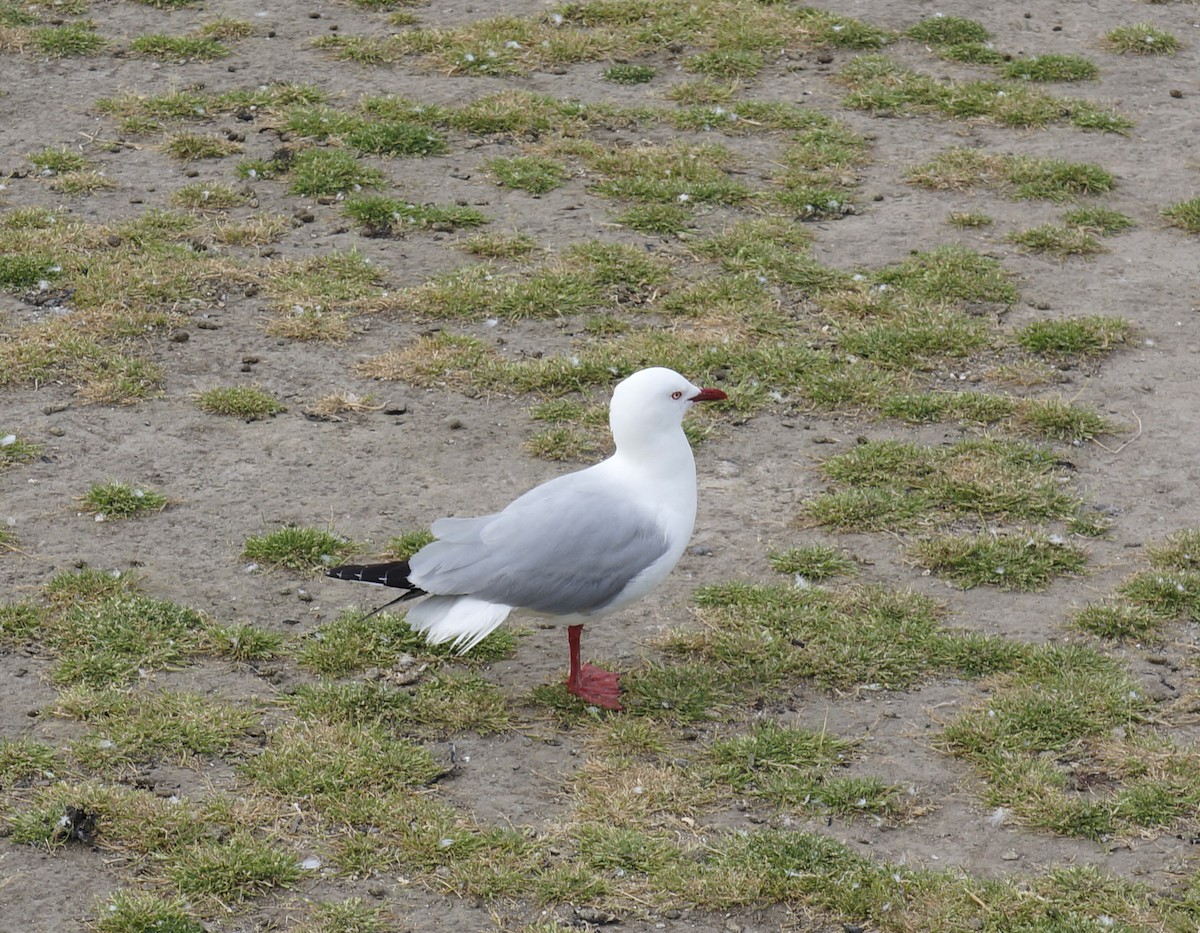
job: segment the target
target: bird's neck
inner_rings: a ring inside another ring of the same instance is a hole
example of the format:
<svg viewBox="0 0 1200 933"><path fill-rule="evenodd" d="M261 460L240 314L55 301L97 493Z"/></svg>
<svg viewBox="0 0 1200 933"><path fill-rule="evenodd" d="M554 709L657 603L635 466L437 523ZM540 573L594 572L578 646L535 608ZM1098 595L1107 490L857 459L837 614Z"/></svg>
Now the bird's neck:
<svg viewBox="0 0 1200 933"><path fill-rule="evenodd" d="M671 473L690 468L694 474L694 461L690 445L680 425L674 425L660 432L648 432L644 430L623 430L619 423L612 423L611 427L616 449L614 457L633 467L656 472Z"/></svg>

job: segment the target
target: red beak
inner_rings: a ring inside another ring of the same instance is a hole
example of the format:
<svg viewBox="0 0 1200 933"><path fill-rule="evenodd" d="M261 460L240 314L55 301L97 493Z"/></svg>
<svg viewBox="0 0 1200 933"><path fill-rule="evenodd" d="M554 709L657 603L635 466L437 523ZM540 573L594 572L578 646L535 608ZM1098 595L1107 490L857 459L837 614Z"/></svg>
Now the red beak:
<svg viewBox="0 0 1200 933"><path fill-rule="evenodd" d="M726 393L718 389L706 387L688 400L695 402L712 401L727 400Z"/></svg>

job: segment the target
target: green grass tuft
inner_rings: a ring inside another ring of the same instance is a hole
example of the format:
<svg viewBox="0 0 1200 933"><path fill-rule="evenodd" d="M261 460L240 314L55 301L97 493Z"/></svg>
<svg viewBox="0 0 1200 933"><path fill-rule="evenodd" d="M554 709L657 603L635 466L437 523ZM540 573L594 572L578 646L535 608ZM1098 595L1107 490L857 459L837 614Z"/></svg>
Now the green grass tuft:
<svg viewBox="0 0 1200 933"><path fill-rule="evenodd" d="M863 442L847 453L834 456L824 463L823 471L842 488L813 500L808 510L814 520L841 530L873 530L914 527L918 522L970 520L1044 521L1065 518L1075 511L1079 500L1062 488L1063 471L1058 458L1052 451L1022 442L995 438L961 441L949 446L929 447L893 441Z"/></svg>
<svg viewBox="0 0 1200 933"><path fill-rule="evenodd" d="M1157 636L1163 628L1164 618L1146 606L1124 602L1091 604L1078 611L1072 618L1072 623L1080 629L1105 639L1121 641L1138 641Z"/></svg>
<svg viewBox="0 0 1200 933"><path fill-rule="evenodd" d="M1006 590L1043 590L1059 575L1084 573L1087 563L1086 553L1068 542L1038 533L998 535L955 535L917 541L909 551L920 565L951 580L965 590L988 583Z"/></svg>
<svg viewBox="0 0 1200 933"><path fill-rule="evenodd" d="M175 61L179 62L194 61L207 62L227 57L230 53L229 49L214 38L206 36L193 37L156 34L137 36L129 45L129 51L137 55L143 55L163 61Z"/></svg>
<svg viewBox="0 0 1200 933"><path fill-rule="evenodd" d="M166 507L167 502L166 497L159 493L119 482L111 482L103 484L94 484L83 498L83 507L85 511L107 518L122 518L135 516L148 511L160 511Z"/></svg>
<svg viewBox="0 0 1200 933"><path fill-rule="evenodd" d="M988 41L990 37L988 30L979 22L970 19L954 16L936 15L920 21L907 29L905 35L914 41L937 45L960 45L966 43L982 43Z"/></svg>
<svg viewBox="0 0 1200 933"><path fill-rule="evenodd" d="M263 753L246 762L242 769L246 776L265 792L287 798L297 797L348 801L347 795L376 794L425 785L441 774L442 770L425 748L406 739L396 739L380 726L365 723L343 724L300 723L277 728Z"/></svg>
<svg viewBox="0 0 1200 933"><path fill-rule="evenodd" d="M265 419L287 410L282 404L266 391L252 386L241 386L237 387L217 387L200 393L197 397L197 402L200 408L211 413L238 417L249 421Z"/></svg>
<svg viewBox="0 0 1200 933"><path fill-rule="evenodd" d="M1018 58L1006 64L1002 70L1003 75L1009 79L1039 82L1095 80L1099 74L1099 68L1088 59L1074 55L1050 53L1023 58Z"/></svg>
<svg viewBox="0 0 1200 933"><path fill-rule="evenodd" d="M358 223L367 236L402 236L408 229L430 229L447 232L462 228L473 228L489 222L489 218L476 208L461 206L420 205L384 196L357 197L346 202L344 208L345 214Z"/></svg>
<svg viewBox="0 0 1200 933"><path fill-rule="evenodd" d="M37 638L58 657L50 676L57 683L99 687L128 684L146 672L183 666L206 647L208 623L199 613L180 605L135 594L116 593L86 602L76 602L43 618ZM62 585L49 589L53 598L61 599L66 590ZM76 593L84 577L75 577Z"/></svg>
<svg viewBox="0 0 1200 933"><path fill-rule="evenodd" d="M1049 224L1045 224L1034 228L1013 233L1008 236L1009 241L1038 253L1048 253L1060 258L1072 256L1093 256L1105 250L1102 244L1091 234L1084 230L1074 227Z"/></svg>
<svg viewBox="0 0 1200 933"><path fill-rule="evenodd" d="M385 180L382 172L358 161L351 153L338 149L310 148L297 153L288 166L289 190L294 194L310 196L328 196L357 192L364 188L381 186Z"/></svg>
<svg viewBox="0 0 1200 933"><path fill-rule="evenodd" d="M407 560L419 550L434 540L432 532L426 529L416 529L401 534L390 539L384 549L384 554L387 558L395 560Z"/></svg>
<svg viewBox="0 0 1200 933"><path fill-rule="evenodd" d="M822 545L811 545L768 555L772 568L781 573L795 576L811 583L819 583L836 577L857 575L858 567L856 562L836 548Z"/></svg>
<svg viewBox="0 0 1200 933"><path fill-rule="evenodd" d="M732 583L706 587L696 593L701 632L674 632L667 646L674 652L699 656L712 666L712 679L736 698L777 695L779 689L791 689L797 678L811 679L821 689L908 689L929 675L951 673L972 677L1013 668L1029 649L1018 642L956 632L940 625L941 608L926 596L872 585L831 591L820 587L766 586Z"/></svg>
<svg viewBox="0 0 1200 933"><path fill-rule="evenodd" d="M35 740L26 738L16 739L0 738L0 792L36 780L44 780L52 778L63 769L63 764L55 750L49 746Z"/></svg>
<svg viewBox="0 0 1200 933"><path fill-rule="evenodd" d="M238 833L225 840L205 842L181 850L166 866L166 874L180 893L189 898L210 898L222 904L235 903L266 894L275 889L291 887L300 878L301 870L298 859L271 840L255 838L246 833Z"/></svg>
<svg viewBox="0 0 1200 933"><path fill-rule="evenodd" d="M117 890L100 910L95 925L96 933L145 933L150 930L156 933L204 933L205 927L194 914L194 909L185 898L141 891Z"/></svg>
<svg viewBox="0 0 1200 933"><path fill-rule="evenodd" d="M26 440L14 433L9 433L0 428L0 471L17 464L29 462L41 455L43 449L41 445Z"/></svg>
<svg viewBox="0 0 1200 933"><path fill-rule="evenodd" d="M171 157L186 163L201 159L218 159L234 153L241 152L243 147L238 143L214 134L202 134L187 132L182 132L170 136L162 148Z"/></svg>
<svg viewBox="0 0 1200 933"><path fill-rule="evenodd" d="M410 664L415 657L426 661L454 657L453 648L447 644L430 645L423 634L412 629L402 616L383 612L364 622L362 611L347 610L330 622L323 624L311 637L304 639L297 652L297 661L304 668L326 676L345 676L369 667L385 667L399 663ZM501 628L484 639L464 660L486 662L508 657L515 648L516 638L508 629Z"/></svg>
<svg viewBox="0 0 1200 933"><path fill-rule="evenodd" d="M1125 319L1097 316L1090 316L1056 321L1035 321L1019 329L1016 335L1017 344L1027 351L1051 358L1068 359L1098 358L1107 355L1119 347L1128 343L1133 331L1133 325Z"/></svg>
<svg viewBox="0 0 1200 933"><path fill-rule="evenodd" d="M1114 28L1104 35L1106 44L1113 52L1143 55L1174 55L1181 47L1181 42L1177 37L1149 23L1142 22Z"/></svg>
<svg viewBox="0 0 1200 933"><path fill-rule="evenodd" d="M494 159L488 162L486 168L506 187L523 190L535 195L544 194L562 185L570 175L563 163L541 156L518 156L514 157Z"/></svg>
<svg viewBox="0 0 1200 933"><path fill-rule="evenodd" d="M1162 211L1162 215L1173 225L1179 227L1189 234L1200 234L1200 197L1174 204Z"/></svg>
<svg viewBox="0 0 1200 933"><path fill-rule="evenodd" d="M601 75L604 79L617 84L631 85L644 84L652 81L656 74L656 69L651 66L624 64L616 64L606 69Z"/></svg>
<svg viewBox="0 0 1200 933"><path fill-rule="evenodd" d="M359 545L344 537L322 529L306 527L285 526L275 531L249 537L244 544L242 558L299 571L311 571L332 566L361 549Z"/></svg>
<svg viewBox="0 0 1200 933"><path fill-rule="evenodd" d="M66 23L62 25L35 28L30 31L34 46L42 53L53 58L60 58L98 54L107 47L108 41L95 31L95 24L90 21Z"/></svg>

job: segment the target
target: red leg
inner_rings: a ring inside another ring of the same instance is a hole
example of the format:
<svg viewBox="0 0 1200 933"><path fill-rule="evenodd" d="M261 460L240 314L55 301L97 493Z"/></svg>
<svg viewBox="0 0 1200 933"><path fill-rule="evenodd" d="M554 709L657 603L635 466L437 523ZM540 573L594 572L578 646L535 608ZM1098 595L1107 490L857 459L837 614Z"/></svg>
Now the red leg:
<svg viewBox="0 0 1200 933"><path fill-rule="evenodd" d="M570 661L568 678L566 683L568 691L589 703L606 709L622 710L619 700L619 674L607 671L590 664L581 664L580 636L583 628L582 624L568 626Z"/></svg>

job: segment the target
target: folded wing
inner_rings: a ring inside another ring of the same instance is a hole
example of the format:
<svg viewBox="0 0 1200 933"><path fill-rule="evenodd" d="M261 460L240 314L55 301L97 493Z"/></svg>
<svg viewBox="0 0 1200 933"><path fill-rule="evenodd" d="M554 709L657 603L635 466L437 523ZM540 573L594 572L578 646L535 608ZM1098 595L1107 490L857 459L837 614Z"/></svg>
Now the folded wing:
<svg viewBox="0 0 1200 933"><path fill-rule="evenodd" d="M588 478L586 473L567 475L530 491L497 514L475 518L441 520L432 526L437 539L412 558L412 583L437 596L466 595L483 601L556 615L594 612L610 604L634 578L669 551L668 538L649 509Z"/></svg>

